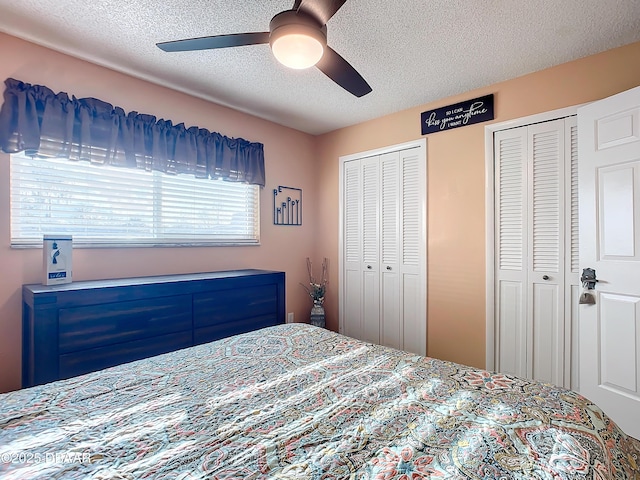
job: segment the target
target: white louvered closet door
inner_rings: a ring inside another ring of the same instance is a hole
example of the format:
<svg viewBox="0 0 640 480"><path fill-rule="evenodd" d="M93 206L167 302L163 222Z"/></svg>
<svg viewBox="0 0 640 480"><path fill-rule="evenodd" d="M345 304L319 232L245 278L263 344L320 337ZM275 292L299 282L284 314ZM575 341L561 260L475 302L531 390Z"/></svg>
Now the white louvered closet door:
<svg viewBox="0 0 640 480"><path fill-rule="evenodd" d="M378 157L371 157L362 160L362 230L361 234L362 242L362 261L361 268L362 276L363 332L360 338L369 342L380 343L380 260L380 221L379 217L380 203L380 165Z"/></svg>
<svg viewBox="0 0 640 480"><path fill-rule="evenodd" d="M357 161L344 162L343 171L343 248L342 254L343 266L342 296L348 300L344 302L344 316L352 320L344 324L343 333L354 338L364 338L363 309L361 296L362 288L362 185L361 162Z"/></svg>
<svg viewBox="0 0 640 480"><path fill-rule="evenodd" d="M564 222L565 218L564 183L564 120L535 124L528 128L528 200L529 204L528 221L529 240L527 249L528 267L528 293L529 303L528 314L527 377L560 385L564 384L565 351L564 346Z"/></svg>
<svg viewBox="0 0 640 480"><path fill-rule="evenodd" d="M425 355L426 351L426 326L422 292L422 262L424 255L420 256L423 209L420 182L423 175L417 149L410 149L381 155L379 160L381 172L381 185L380 224L381 293L380 344Z"/></svg>
<svg viewBox="0 0 640 480"><path fill-rule="evenodd" d="M343 225L344 236L343 243L343 295L346 300L344 314L350 320L344 324L343 331L346 335L374 343L380 343L380 252L379 216L380 202L380 168L378 156L359 160L345 162L343 169Z"/></svg>
<svg viewBox="0 0 640 480"><path fill-rule="evenodd" d="M426 177L424 158L420 156L418 147L344 162L341 176L343 237L342 246L342 285L340 330L349 336L420 354L426 354L426 239L424 233L426 201Z"/></svg>
<svg viewBox="0 0 640 480"><path fill-rule="evenodd" d="M572 328L572 299L578 290L571 287L576 280L572 274L572 237L577 230L577 197L572 197L571 177L577 166L577 156L571 142L571 125L575 126L575 118L568 118L497 132L495 136L496 208L496 299L497 329L496 368L501 371L563 386L571 386Z"/></svg>
<svg viewBox="0 0 640 480"><path fill-rule="evenodd" d="M498 371L525 376L527 372L526 354L527 348L526 314L527 270L526 259L527 179L526 173L527 155L527 128L516 129L497 132L494 139L495 159L495 237L496 241L495 292L496 331L495 348L495 367Z"/></svg>
<svg viewBox="0 0 640 480"><path fill-rule="evenodd" d="M397 320L401 318L401 307L400 290L401 275L399 258L400 236L400 184L399 180L400 172L399 152L394 152L379 156L381 171L381 186L380 190L381 200L380 218L381 222L381 299L381 320L380 324L381 344L397 348L402 348L404 327L402 322Z"/></svg>
<svg viewBox="0 0 640 480"><path fill-rule="evenodd" d="M426 271L423 235L425 235L424 225L426 217L425 210L426 206L421 182L425 177L425 172L417 151L413 149L400 152L399 158L400 172L400 214L399 255L400 301L401 317L403 321L403 330L402 341L399 348L426 356L426 310L423 291L426 291L426 279L424 273Z"/></svg>
<svg viewBox="0 0 640 480"><path fill-rule="evenodd" d="M579 262L579 214L578 191L578 137L577 116L565 118L565 248L564 263L565 261L564 305L565 327L565 349L569 352L568 359L564 367L564 387L579 391L579 307L578 303L581 292Z"/></svg>

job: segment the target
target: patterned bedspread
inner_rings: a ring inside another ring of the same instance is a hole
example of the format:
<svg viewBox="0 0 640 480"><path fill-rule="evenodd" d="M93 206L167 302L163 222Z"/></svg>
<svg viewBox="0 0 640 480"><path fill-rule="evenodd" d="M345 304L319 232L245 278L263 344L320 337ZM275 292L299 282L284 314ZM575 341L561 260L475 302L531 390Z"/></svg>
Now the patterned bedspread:
<svg viewBox="0 0 640 480"><path fill-rule="evenodd" d="M620 431L600 410L580 395L548 385L423 357L365 343L305 324L277 326L55 383L0 395L0 477L7 479L68 478L123 479L160 478L185 479L403 479L640 479L640 443Z"/></svg>

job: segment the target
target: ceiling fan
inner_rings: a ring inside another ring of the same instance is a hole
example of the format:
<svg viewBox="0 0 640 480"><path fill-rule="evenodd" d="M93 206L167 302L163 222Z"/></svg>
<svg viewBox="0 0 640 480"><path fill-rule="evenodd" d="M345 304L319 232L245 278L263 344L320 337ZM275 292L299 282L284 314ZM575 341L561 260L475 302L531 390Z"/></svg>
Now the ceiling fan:
<svg viewBox="0 0 640 480"><path fill-rule="evenodd" d="M202 37L157 43L158 47L167 52L189 51L233 47L269 43L276 59L286 66L297 69L309 68L314 65L336 83L357 97L361 97L371 92L371 88L361 75L342 57L327 45L327 22L347 0L295 0L293 8L276 14L271 20L268 32L241 33Z"/></svg>

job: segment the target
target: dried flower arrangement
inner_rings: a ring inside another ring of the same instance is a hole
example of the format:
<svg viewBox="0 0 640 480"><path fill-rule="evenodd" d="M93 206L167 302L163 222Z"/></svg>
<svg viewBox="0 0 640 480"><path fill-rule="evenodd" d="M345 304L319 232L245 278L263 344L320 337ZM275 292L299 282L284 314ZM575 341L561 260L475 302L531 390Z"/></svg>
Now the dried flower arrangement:
<svg viewBox="0 0 640 480"><path fill-rule="evenodd" d="M328 283L328 260L325 256L322 263L322 273L320 278L318 281L313 275L313 266L311 260L307 256L307 267L309 279L309 287L301 283L302 286L307 292L312 299L314 303L323 304L326 291L326 286Z"/></svg>

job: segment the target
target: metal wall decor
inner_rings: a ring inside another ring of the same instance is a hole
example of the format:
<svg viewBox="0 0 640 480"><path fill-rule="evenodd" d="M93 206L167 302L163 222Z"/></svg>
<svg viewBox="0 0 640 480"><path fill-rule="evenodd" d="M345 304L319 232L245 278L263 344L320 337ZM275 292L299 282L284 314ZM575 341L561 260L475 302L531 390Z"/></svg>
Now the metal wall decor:
<svg viewBox="0 0 640 480"><path fill-rule="evenodd" d="M273 219L274 225L281 225L298 226L302 225L302 189L283 186L279 186L273 190L273 202L274 208Z"/></svg>

